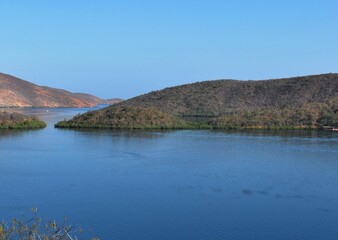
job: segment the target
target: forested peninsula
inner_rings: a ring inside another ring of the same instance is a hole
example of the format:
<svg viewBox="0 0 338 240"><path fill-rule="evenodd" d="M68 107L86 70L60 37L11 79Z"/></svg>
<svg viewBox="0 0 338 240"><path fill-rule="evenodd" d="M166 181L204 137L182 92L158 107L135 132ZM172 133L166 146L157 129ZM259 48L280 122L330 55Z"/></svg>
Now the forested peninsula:
<svg viewBox="0 0 338 240"><path fill-rule="evenodd" d="M38 119L37 117L33 116L28 116L18 113L17 113L0 112L0 129L37 129L46 127L46 123Z"/></svg>
<svg viewBox="0 0 338 240"><path fill-rule="evenodd" d="M59 122L54 126L65 128L101 128L124 129L186 129L190 128L213 129L245 129L249 128L268 129L333 129L338 128L338 74L323 74L280 79L253 81L221 80L205 81L168 88L132 98L110 107L76 116L70 120Z"/></svg>

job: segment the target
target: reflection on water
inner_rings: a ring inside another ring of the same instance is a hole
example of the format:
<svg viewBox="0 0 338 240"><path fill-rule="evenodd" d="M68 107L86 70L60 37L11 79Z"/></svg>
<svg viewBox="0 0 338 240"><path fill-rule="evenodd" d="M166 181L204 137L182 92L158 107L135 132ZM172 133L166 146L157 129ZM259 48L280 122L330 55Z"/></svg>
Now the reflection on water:
<svg viewBox="0 0 338 240"><path fill-rule="evenodd" d="M73 222L87 229L91 229L102 239L267 239L335 239L338 234L336 223L338 222L338 133L314 131L184 131L145 131L81 130L53 129L55 122L89 109L40 109L32 109L50 124L46 129L35 131L0 131L0 218L6 219L23 215L32 207L38 207L42 217L61 219L66 216Z"/></svg>
<svg viewBox="0 0 338 240"><path fill-rule="evenodd" d="M30 131L35 131L33 130L28 130L14 129L8 130L10 129L0 129L0 142L2 137L8 137L19 136L24 134Z"/></svg>
<svg viewBox="0 0 338 240"><path fill-rule="evenodd" d="M139 129L131 130L117 130L111 129L113 130L101 129L62 129L61 127L60 131L77 133L81 135L96 136L109 136L113 137L130 138L159 138L163 136L167 133L170 133L177 132L177 130L159 130L155 132L156 131L146 130L137 130Z"/></svg>
<svg viewBox="0 0 338 240"><path fill-rule="evenodd" d="M284 137L288 138L292 137L299 138L309 138L313 139L314 138L335 138L337 137L337 133L332 131L310 130L260 130L262 129L256 130L248 129L246 130L218 130L215 132L223 132L226 134L233 133L238 134L242 133L243 135L252 136L261 136L265 137L267 136L280 137Z"/></svg>

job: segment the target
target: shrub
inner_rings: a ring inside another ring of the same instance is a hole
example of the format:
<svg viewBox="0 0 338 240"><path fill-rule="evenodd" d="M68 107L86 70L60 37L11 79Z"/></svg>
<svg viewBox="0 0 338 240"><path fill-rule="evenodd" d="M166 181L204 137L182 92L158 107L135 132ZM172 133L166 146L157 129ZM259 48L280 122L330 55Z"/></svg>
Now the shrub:
<svg viewBox="0 0 338 240"><path fill-rule="evenodd" d="M0 129L35 129L42 128L46 127L46 123L38 119L37 117L33 116L28 116L18 113L17 113L0 112Z"/></svg>
<svg viewBox="0 0 338 240"><path fill-rule="evenodd" d="M76 240L79 238L74 234L79 234L83 231L79 228L74 228L69 222L65 218L63 224L58 224L55 220L46 222L43 222L42 219L37 216L37 209L32 209L34 213L34 216L28 219L22 220L13 219L9 222L4 221L0 222L0 240ZM98 238L92 238L92 240L98 240Z"/></svg>

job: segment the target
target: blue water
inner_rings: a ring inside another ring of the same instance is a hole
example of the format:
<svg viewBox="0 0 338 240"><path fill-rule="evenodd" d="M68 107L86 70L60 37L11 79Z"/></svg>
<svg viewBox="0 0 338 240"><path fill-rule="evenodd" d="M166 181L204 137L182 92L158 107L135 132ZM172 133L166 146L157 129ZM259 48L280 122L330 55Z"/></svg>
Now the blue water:
<svg viewBox="0 0 338 240"><path fill-rule="evenodd" d="M5 219L27 215L31 207L38 207L39 215L46 219L63 219L66 215L70 222L85 229L84 238L97 235L101 239L197 239L248 239L273 240L290 239L338 239L338 134L329 132L285 131L262 131L240 132L212 131L150 131L66 130L53 128L53 123L89 109L33 109L24 111L38 115L50 124L46 129L30 131L0 131L0 218Z"/></svg>

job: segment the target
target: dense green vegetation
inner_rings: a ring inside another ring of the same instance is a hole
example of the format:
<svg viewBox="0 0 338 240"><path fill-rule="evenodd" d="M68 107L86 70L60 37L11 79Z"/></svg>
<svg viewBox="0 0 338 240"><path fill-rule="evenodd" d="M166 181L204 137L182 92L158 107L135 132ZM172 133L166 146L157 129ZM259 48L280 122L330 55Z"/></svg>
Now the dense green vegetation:
<svg viewBox="0 0 338 240"><path fill-rule="evenodd" d="M191 128L187 122L176 117L173 117L168 114L161 111L153 108L135 107L109 107L99 111L91 111L87 113L80 115L75 116L73 119L66 121L62 121L54 125L59 128L102 128L125 129L174 129Z"/></svg>
<svg viewBox="0 0 338 240"><path fill-rule="evenodd" d="M214 128L237 129L249 128L278 129L323 129L325 126L338 127L338 115L337 108L331 108L325 104L314 104L312 105L306 105L299 107L287 107L279 109L266 109L260 110L244 111L233 113L220 117L216 118L208 123Z"/></svg>
<svg viewBox="0 0 338 240"><path fill-rule="evenodd" d="M277 80L257 81L241 81L227 80L209 81L169 88L137 97L107 108L77 116L70 120L57 123L56 127L73 128L104 128L127 129L180 129L184 128L191 129L219 129L241 129L252 128L275 129L319 129L327 127L338 127L338 74L320 75Z"/></svg>
<svg viewBox="0 0 338 240"><path fill-rule="evenodd" d="M172 117L167 114L153 108L135 107L106 108L104 112L100 111L92 111L82 115L79 115L70 120L59 122L55 127L66 128L101 128L124 129L247 129L251 128L258 129L321 129L327 126L338 128L338 106L337 101L334 103L321 103L309 104L298 107L285 107L280 109L276 108L253 110L248 110L230 113L224 116L211 118L207 116L201 120L183 117Z"/></svg>
<svg viewBox="0 0 338 240"><path fill-rule="evenodd" d="M46 123L38 119L37 117L33 116L26 116L22 114L18 113L17 113L0 112L0 129L35 129L42 128L46 127Z"/></svg>

